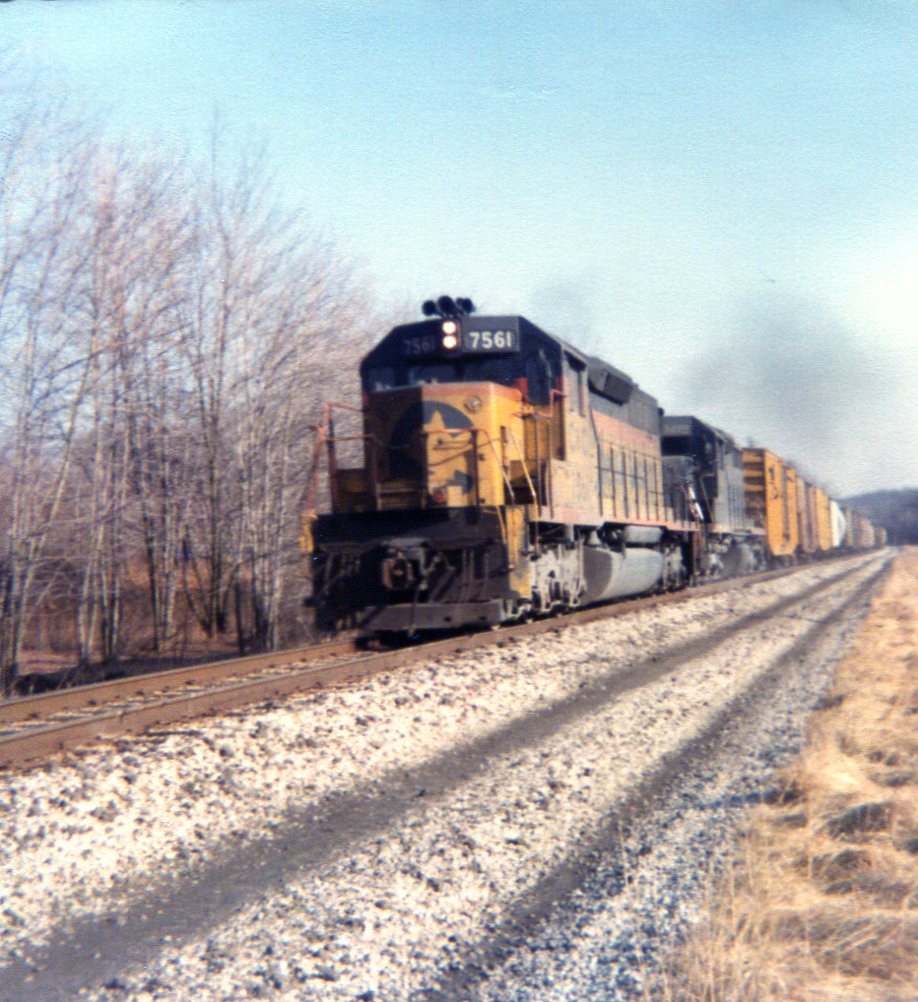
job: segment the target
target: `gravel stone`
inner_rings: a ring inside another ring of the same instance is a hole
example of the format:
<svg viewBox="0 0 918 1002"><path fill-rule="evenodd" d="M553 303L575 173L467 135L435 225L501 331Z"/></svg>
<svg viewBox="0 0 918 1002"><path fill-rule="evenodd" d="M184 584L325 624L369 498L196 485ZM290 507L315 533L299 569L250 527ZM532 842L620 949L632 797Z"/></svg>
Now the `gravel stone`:
<svg viewBox="0 0 918 1002"><path fill-rule="evenodd" d="M745 806L766 794L769 774L798 748L808 714L823 697L832 669L866 609L866 585L886 558L871 554L805 568L786 578L738 586L728 592L450 657L403 674L376 677L352 688L309 694L61 756L43 768L0 775L0 913L0 999L202 999L519 999L625 999L637 996L654 973L659 951L692 920L706 877L724 859Z"/></svg>

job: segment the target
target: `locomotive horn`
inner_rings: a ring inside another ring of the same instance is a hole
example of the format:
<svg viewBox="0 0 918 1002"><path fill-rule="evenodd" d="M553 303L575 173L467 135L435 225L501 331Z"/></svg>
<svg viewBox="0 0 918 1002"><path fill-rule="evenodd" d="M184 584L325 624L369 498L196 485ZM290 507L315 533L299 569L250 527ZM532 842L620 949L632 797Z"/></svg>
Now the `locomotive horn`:
<svg viewBox="0 0 918 1002"><path fill-rule="evenodd" d="M454 300L449 296L444 295L435 300L426 300L422 305L422 314L428 317L439 316L445 318L453 318L471 315L475 310L475 305L470 298L460 297Z"/></svg>

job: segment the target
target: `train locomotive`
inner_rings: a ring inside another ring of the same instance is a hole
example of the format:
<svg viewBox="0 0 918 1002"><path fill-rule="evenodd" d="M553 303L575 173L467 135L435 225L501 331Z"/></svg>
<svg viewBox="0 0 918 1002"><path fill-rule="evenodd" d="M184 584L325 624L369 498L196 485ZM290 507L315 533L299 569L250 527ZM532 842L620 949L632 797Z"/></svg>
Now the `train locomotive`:
<svg viewBox="0 0 918 1002"><path fill-rule="evenodd" d="M443 297L424 305L425 320L396 326L361 361L363 465L340 469L331 408L321 429L309 496L315 498L320 454L327 454L330 512L304 514L304 546L310 557L316 627L323 631L354 629L365 635L401 635L495 625L631 595L678 588L694 581L752 570L799 548L796 496L777 498L778 474L761 450L741 450L727 434L693 417L666 417L656 400L625 373L561 340L520 315L479 315L469 300ZM778 461L785 489L790 467Z"/></svg>

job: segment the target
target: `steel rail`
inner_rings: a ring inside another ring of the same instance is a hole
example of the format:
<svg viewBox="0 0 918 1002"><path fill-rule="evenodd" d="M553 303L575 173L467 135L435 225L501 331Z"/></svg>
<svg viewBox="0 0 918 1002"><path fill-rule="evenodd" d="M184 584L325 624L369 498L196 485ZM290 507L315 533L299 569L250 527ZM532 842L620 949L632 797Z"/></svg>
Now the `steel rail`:
<svg viewBox="0 0 918 1002"><path fill-rule="evenodd" d="M258 669L275 668L316 650L316 646L197 666L119 682L145 683L152 698L139 705L105 710L82 719L51 722L0 738L0 767L23 765L98 739L113 739L155 728L311 690L353 684L378 673L441 657L498 644L516 638L561 631L571 626L622 616L646 608L674 604L782 577L802 569L798 565L740 579L734 578L679 591L586 608L560 617L540 619L478 633L465 634L398 649L364 654L327 665L299 666L267 677L243 678L204 692L169 691L161 684L162 676L185 672L184 686L193 682L222 681L238 676L246 664L250 674ZM27 697L36 710L45 696ZM98 700L84 700L82 709L96 704ZM82 688L92 690L112 683L100 683ZM330 651L337 645L325 643L318 648ZM202 680L200 673L205 670L214 673ZM138 695L136 686L128 695ZM196 667L199 675L191 677Z"/></svg>
<svg viewBox="0 0 918 1002"><path fill-rule="evenodd" d="M235 658L145 673L13 699L0 704L0 725L111 702L121 698L149 695L194 684L211 682L268 670L298 661L344 656L357 650L353 640L342 640Z"/></svg>

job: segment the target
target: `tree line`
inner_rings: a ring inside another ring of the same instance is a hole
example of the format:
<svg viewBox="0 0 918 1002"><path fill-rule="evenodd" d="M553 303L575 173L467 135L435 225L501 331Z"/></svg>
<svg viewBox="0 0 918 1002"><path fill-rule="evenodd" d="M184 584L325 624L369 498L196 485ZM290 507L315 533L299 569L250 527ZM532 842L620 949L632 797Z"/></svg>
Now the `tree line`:
<svg viewBox="0 0 918 1002"><path fill-rule="evenodd" d="M169 653L190 619L205 638L235 634L240 648L273 648L278 642L283 603L305 591L295 545L301 495L320 403L351 394L356 360L380 325L365 288L329 242L315 235L305 219L283 205L259 155L239 155L229 167L216 131L207 161L139 152L126 143L111 142L47 100L0 93L0 663L0 687L9 695L42 615L67 616L72 624L74 664L115 660L137 643L138 626L125 624L126 593L142 591L144 641L152 652Z"/></svg>
<svg viewBox="0 0 918 1002"><path fill-rule="evenodd" d="M918 488L903 488L899 489L877 491L859 495L851 499L852 505L866 514L877 524L883 526L888 530L888 543L898 545L918 545Z"/></svg>

